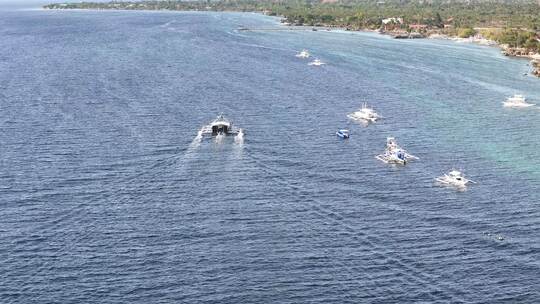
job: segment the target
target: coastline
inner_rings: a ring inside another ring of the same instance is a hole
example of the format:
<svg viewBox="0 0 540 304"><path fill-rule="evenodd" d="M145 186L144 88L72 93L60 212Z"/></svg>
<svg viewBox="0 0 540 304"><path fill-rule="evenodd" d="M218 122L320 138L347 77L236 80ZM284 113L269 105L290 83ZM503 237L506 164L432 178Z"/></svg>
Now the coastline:
<svg viewBox="0 0 540 304"><path fill-rule="evenodd" d="M353 32L376 33L380 35L387 36L396 39L428 39L449 40L458 43L465 43L496 47L499 49L504 56L528 59L532 68L530 74L540 78L540 53L530 53L523 49L519 48L514 48L504 44L501 44L494 40L488 39L479 34L464 38L454 35L443 34L436 30L428 34L416 32L407 32L402 30L386 31L382 29L360 28L345 27L327 24L306 25L302 24L287 22L286 16L280 15L275 15L271 16L263 11L256 11L252 12L271 17L279 18L278 24L289 28L287 30L293 30L293 28L301 28L304 30L332 32L338 31L343 32ZM241 29L244 30L251 30L249 29Z"/></svg>
<svg viewBox="0 0 540 304"><path fill-rule="evenodd" d="M95 11L145 11L152 12L156 11L163 12L220 12L243 13L253 13L276 18L276 23L288 28L282 30L296 30L293 28L298 28L298 30L332 32L332 31L377 33L378 34L391 37L395 39L429 39L450 40L459 43L470 43L488 46L498 47L504 56L528 59L532 68L530 73L535 76L540 78L540 53L532 53L522 48L511 47L493 40L488 39L477 33L468 37L459 37L459 35L450 35L441 29L437 29L431 28L422 32L418 31L407 31L402 28L386 30L381 27L377 29L373 28L342 26L331 24L320 23L312 25L307 25L297 22L290 22L286 16L277 14L269 14L268 11L253 10L249 11L227 10L213 10L209 9L203 10L199 9L175 10L136 9L108 8L80 8L52 7L43 6L42 10L73 10L84 11L88 10ZM247 28L241 27L237 30L248 31L264 30L266 29Z"/></svg>
<svg viewBox="0 0 540 304"><path fill-rule="evenodd" d="M447 40L459 43L465 43L496 47L497 47L504 56L528 59L532 68L530 74L540 78L540 53L532 53L528 52L524 49L511 47L486 38L481 35L477 35L464 38L435 32L426 35L418 32L392 31L377 30L366 28L357 28L353 29L348 27L339 27L321 24L323 25L311 26L312 29L318 29L322 28L328 31L332 31L335 29L347 32L369 32L391 37L395 39L428 39ZM283 22L283 18L280 24L291 27L303 27L310 28L310 26L290 24Z"/></svg>

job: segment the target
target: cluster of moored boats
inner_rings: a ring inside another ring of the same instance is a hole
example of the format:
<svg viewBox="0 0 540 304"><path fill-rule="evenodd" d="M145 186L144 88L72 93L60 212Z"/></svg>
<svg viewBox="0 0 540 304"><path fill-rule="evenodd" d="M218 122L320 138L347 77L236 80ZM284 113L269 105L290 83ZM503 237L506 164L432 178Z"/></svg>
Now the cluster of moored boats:
<svg viewBox="0 0 540 304"><path fill-rule="evenodd" d="M409 153L399 145L394 137L387 137L386 147L383 153L375 156L375 158L385 163L390 164L405 165L410 161L419 159L419 158ZM453 169L445 174L434 179L438 184L451 186L463 189L470 183L475 183L475 182L467 178L459 170ZM356 121L360 121L367 124L373 123L382 118L373 108L364 103L359 110L347 115L348 118ZM535 104L528 103L522 95L514 95L513 97L509 97L503 104L504 107L523 108L533 106ZM341 129L336 132L337 136L344 139L350 138L350 131L346 129Z"/></svg>
<svg viewBox="0 0 540 304"><path fill-rule="evenodd" d="M215 142L222 142L225 137L229 136L233 136L236 143L243 143L244 139L244 130L233 125L232 121L220 114L216 119L201 128L198 133L198 137L202 138L208 136L215 138ZM387 137L386 148L384 152L376 156L377 159L385 163L392 164L404 165L409 161L414 160L418 160L419 158L409 153L399 145L394 137ZM436 181L441 184L459 187L464 187L471 181L467 179L458 170L452 170L449 173L437 178ZM355 112L348 116L354 119L363 119L367 121L374 122L381 117L371 108L364 104L358 112L369 112L369 115L365 113L361 115ZM345 138L349 138L350 134L349 130L343 129L335 133L340 137Z"/></svg>
<svg viewBox="0 0 540 304"><path fill-rule="evenodd" d="M388 137L386 143L386 149L380 154L375 156L376 159L388 164L402 165L406 165L409 161L418 160L419 158L411 154L399 145L394 137ZM460 171L453 169L450 172L434 179L436 182L441 185L457 187L461 189L465 188L468 183L472 181L464 177ZM375 110L364 103L359 110L349 114L346 116L349 118L356 121L360 121L368 124L373 123L382 118ZM350 138L350 132L344 129L339 131L335 134L341 138ZM347 134L346 137L342 136L342 134Z"/></svg>
<svg viewBox="0 0 540 304"><path fill-rule="evenodd" d="M235 143L243 143L244 137L244 129L233 126L233 122L227 119L222 114L207 125L202 127L197 136L202 137L208 135L214 137L217 142L221 141L225 136L234 136ZM411 154L399 145L394 137L388 137L386 143L386 148L382 153L375 156L375 158L387 164L404 165L411 161L420 159ZM470 183L476 183L471 180L466 178L463 173L454 169L445 174L434 179L438 184L456 187L460 189L464 188ZM374 123L383 117L376 112L373 108L364 103L360 109L347 115L349 119L366 123ZM528 103L522 95L514 95L503 102L504 107L523 108L533 106L535 104ZM341 129L336 132L337 136L344 139L350 138L350 131L347 129ZM307 50L303 50L295 56L303 59L310 58L310 54ZM316 59L307 65L319 66L325 64L318 59Z"/></svg>

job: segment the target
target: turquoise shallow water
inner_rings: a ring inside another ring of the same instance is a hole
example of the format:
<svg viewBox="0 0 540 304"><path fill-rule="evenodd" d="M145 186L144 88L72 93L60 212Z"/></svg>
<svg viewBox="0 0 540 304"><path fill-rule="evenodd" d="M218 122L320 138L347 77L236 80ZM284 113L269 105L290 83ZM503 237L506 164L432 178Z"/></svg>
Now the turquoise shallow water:
<svg viewBox="0 0 540 304"><path fill-rule="evenodd" d="M513 110L501 107L505 98L519 92L540 105L539 79L522 75L529 70L526 61L503 57L496 48L432 40L396 40L370 33L291 31L236 31L241 26L260 28L279 27L275 19L254 14L210 13L59 11L7 11L0 12L0 156L0 273L0 298L2 303L390 303L535 303L540 295L540 212L539 109ZM222 111L246 131L246 143L193 141L200 127ZM393 136L420 160L404 167L389 167L373 158L383 149L387 136ZM456 166L477 182L463 193L435 186L432 179ZM373 105L386 119L367 127L347 121L346 115L364 102ZM328 64L318 69L293 55L304 47ZM351 140L339 141L333 133L341 127L351 128Z"/></svg>

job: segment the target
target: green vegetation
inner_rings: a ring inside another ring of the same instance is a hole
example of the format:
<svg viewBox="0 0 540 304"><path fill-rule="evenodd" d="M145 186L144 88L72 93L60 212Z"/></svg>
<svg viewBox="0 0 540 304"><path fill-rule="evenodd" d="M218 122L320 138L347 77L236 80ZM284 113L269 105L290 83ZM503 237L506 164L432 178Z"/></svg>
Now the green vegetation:
<svg viewBox="0 0 540 304"><path fill-rule="evenodd" d="M491 40L497 41L498 43L507 45L512 48L522 48L532 52L540 52L540 41L537 33L533 31L529 30L521 29L510 29L483 29L478 32L484 37Z"/></svg>
<svg viewBox="0 0 540 304"><path fill-rule="evenodd" d="M181 1L177 0L163 1L115 1L103 3L88 2L65 4L51 4L44 7L51 9L103 9L150 10L199 10L222 11L257 11L276 16L283 16L283 21L293 25L326 26L344 27L351 30L370 29L382 29L388 31L399 31L418 32L423 34L438 33L466 38L479 33L500 43L508 44L510 47L523 48L536 52L540 51L539 35L540 27L540 1L524 0L513 1L505 0L468 0L458 1L436 0L427 1L421 0L368 0L364 1L354 0L324 0L320 1L284 0L255 0ZM478 28L498 29L493 31L478 30ZM383 22L386 18L396 18L394 20Z"/></svg>
<svg viewBox="0 0 540 304"><path fill-rule="evenodd" d="M540 49L540 42L536 38L535 33L531 32L524 31L518 30L505 30L499 34L496 38L500 43L508 44L511 47L522 47L530 49Z"/></svg>
<svg viewBox="0 0 540 304"><path fill-rule="evenodd" d="M472 28L462 28L464 29L460 29L458 36L461 38L467 38L475 35L476 33L476 31Z"/></svg>

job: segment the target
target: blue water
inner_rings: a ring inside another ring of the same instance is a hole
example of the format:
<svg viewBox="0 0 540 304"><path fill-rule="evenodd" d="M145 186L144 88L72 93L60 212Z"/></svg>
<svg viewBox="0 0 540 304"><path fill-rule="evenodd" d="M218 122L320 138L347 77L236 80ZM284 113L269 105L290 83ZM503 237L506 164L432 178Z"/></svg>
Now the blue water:
<svg viewBox="0 0 540 304"><path fill-rule="evenodd" d="M279 28L276 19L253 14L212 13L54 11L2 11L0 19L0 303L538 303L540 289L540 109L506 110L501 103L508 96L519 93L540 104L540 79L527 76L527 61L503 57L496 48L431 40L393 40L378 34L298 31L236 32L237 27ZM246 130L245 144L194 140L199 128L222 112ZM403 167L390 167L373 158L383 150L387 136L393 136L420 160ZM434 178L455 167L477 182L464 192L434 186ZM367 127L347 121L346 115L367 101L386 118ZM319 68L309 66L294 54L305 47L328 64ZM351 129L350 141L336 139L334 131L345 126Z"/></svg>

